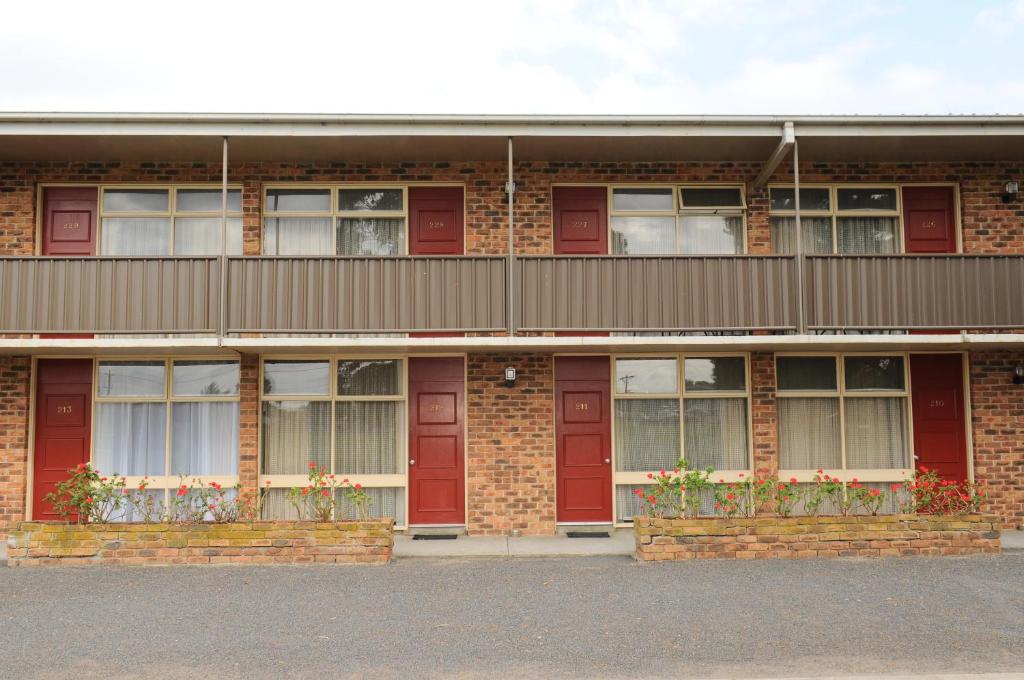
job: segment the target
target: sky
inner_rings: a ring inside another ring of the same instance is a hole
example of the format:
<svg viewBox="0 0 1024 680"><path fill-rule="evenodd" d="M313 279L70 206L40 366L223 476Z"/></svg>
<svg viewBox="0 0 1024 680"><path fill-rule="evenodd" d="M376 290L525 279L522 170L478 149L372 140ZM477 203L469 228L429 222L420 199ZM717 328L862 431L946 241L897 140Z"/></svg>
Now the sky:
<svg viewBox="0 0 1024 680"><path fill-rule="evenodd" d="M312 2L289 0L134 2L41 0L5 4L0 10L0 111L95 111L504 114L1006 114L1024 112L1024 70L1019 52L1024 35L1024 0L839 1L813 0L596 0L356 1Z"/></svg>

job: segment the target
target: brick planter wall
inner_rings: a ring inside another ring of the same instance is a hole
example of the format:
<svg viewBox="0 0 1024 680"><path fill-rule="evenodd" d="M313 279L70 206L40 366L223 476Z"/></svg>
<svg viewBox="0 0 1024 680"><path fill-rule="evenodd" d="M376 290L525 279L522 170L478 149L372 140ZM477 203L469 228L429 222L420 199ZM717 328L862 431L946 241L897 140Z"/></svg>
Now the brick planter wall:
<svg viewBox="0 0 1024 680"><path fill-rule="evenodd" d="M749 559L820 557L870 557L916 555L963 555L1000 552L1000 519L994 515L942 516L912 515L889 515L883 516L817 517L796 517L666 519L635 518L636 560L657 561L718 558Z"/></svg>
<svg viewBox="0 0 1024 680"><path fill-rule="evenodd" d="M383 519L360 522L333 522L327 523L284 521L247 523L182 525L123 523L83 525L56 523L26 522L8 536L9 566L95 565L100 564L132 565L309 563L386 564L390 561L393 544L393 519Z"/></svg>

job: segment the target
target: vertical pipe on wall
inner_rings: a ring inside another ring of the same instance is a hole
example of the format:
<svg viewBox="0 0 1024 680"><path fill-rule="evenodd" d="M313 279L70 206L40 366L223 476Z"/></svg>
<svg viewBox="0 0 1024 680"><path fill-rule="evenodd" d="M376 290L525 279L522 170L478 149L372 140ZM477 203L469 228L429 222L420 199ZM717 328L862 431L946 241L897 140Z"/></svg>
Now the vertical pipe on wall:
<svg viewBox="0 0 1024 680"><path fill-rule="evenodd" d="M514 304L515 298L513 288L515 278L514 273L515 258L514 249L514 197L516 190L513 168L513 139L508 137L508 164L506 188L508 207L508 254L506 283L507 289L506 305L507 327L508 335L512 337L516 333Z"/></svg>
<svg viewBox="0 0 1024 680"><path fill-rule="evenodd" d="M804 292L804 253L802 235L800 189L799 158L798 140L794 137L793 152L794 198L795 220L795 241L797 273L797 299L798 333L803 334L807 332L805 309L806 300Z"/></svg>
<svg viewBox="0 0 1024 680"><path fill-rule="evenodd" d="M218 335L222 341L226 333L226 294L227 272L227 222L228 200L228 137L224 136L222 146L222 170L221 193L221 243L220 266L219 316Z"/></svg>

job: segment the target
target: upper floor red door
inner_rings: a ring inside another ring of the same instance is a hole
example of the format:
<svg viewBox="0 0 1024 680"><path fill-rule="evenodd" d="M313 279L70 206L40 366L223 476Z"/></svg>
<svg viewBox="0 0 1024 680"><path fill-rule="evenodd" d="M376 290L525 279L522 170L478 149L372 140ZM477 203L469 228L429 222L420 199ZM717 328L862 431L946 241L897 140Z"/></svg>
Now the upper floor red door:
<svg viewBox="0 0 1024 680"><path fill-rule="evenodd" d="M905 186L902 190L905 248L906 253L957 253L957 242L954 188L950 186Z"/></svg>
<svg viewBox="0 0 1024 680"><path fill-rule="evenodd" d="M56 484L67 479L70 470L90 459L92 390L92 361L88 359L40 359L37 365L33 493L33 517L38 520L59 520L51 505L42 499L45 495L55 490Z"/></svg>
<svg viewBox="0 0 1024 680"><path fill-rule="evenodd" d="M97 232L97 200L98 190L94 187L49 187L44 190L43 230L41 251L43 255L72 255L87 256L96 254Z"/></svg>
<svg viewBox="0 0 1024 680"><path fill-rule="evenodd" d="M408 189L409 213L409 253L413 255L463 255L465 250L463 192L463 187L414 187Z"/></svg>
<svg viewBox="0 0 1024 680"><path fill-rule="evenodd" d="M941 478L962 481L968 477L963 358L961 354L922 354L910 356L915 465L926 467L937 472Z"/></svg>
<svg viewBox="0 0 1024 680"><path fill-rule="evenodd" d="M552 191L553 236L554 254L608 254L608 195L606 187L554 187Z"/></svg>

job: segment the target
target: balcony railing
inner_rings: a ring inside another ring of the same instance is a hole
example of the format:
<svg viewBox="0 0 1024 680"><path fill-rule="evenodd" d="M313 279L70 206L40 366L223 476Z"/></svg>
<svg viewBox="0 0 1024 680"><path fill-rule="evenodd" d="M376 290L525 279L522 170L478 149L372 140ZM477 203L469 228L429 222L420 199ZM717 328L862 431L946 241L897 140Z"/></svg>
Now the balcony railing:
<svg viewBox="0 0 1024 680"><path fill-rule="evenodd" d="M875 256L805 256L802 292L798 284L799 258L792 256L518 256L514 262L512 308L508 310L508 259L501 257L228 257L223 291L218 257L0 258L0 334L54 333L205 333L209 334L282 333L501 332L508 328L510 311L517 331L703 331L714 330L791 332L798 330L802 309L806 330L1024 329L1024 255L883 255Z"/></svg>

